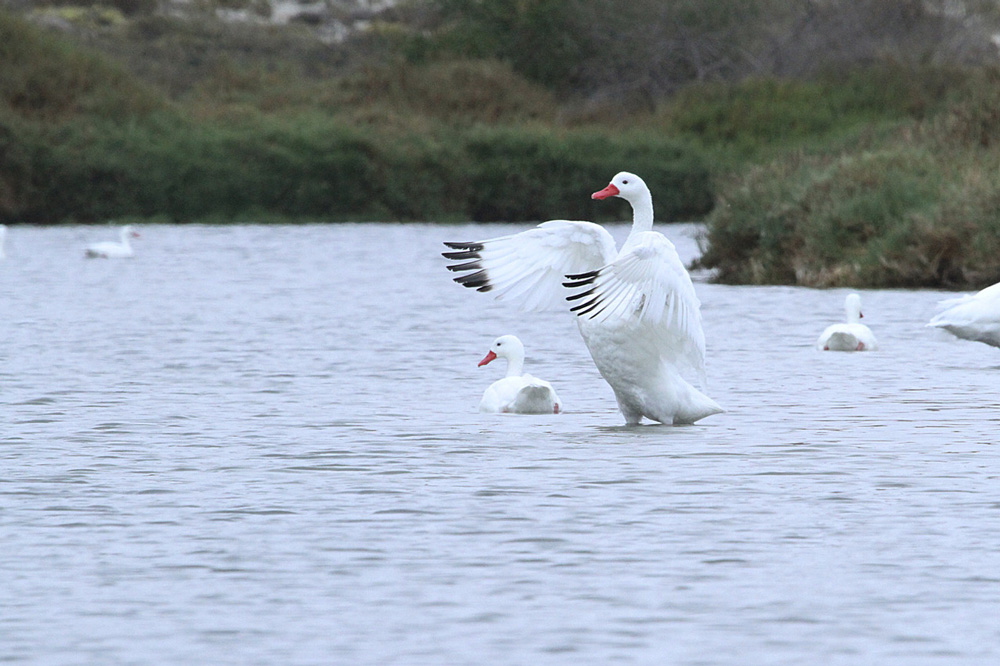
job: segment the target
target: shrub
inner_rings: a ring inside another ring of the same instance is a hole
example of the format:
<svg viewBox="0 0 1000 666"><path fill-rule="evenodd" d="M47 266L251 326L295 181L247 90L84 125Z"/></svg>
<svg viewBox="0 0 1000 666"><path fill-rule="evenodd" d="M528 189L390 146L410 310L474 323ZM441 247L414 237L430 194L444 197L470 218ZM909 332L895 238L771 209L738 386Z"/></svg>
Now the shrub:
<svg viewBox="0 0 1000 666"><path fill-rule="evenodd" d="M782 157L731 180L720 188L719 200L709 220L708 247L700 263L717 271L718 281L736 283L779 283L815 286L948 287L980 288L1000 279L1000 188L995 176L1000 169L1000 152L995 145L985 149L978 140L966 146L949 139L956 126L953 121L934 119L923 124L905 124L888 140L869 152L826 157L797 155ZM974 108L980 108L978 98L970 102ZM963 118L977 114L967 109Z"/></svg>
<svg viewBox="0 0 1000 666"><path fill-rule="evenodd" d="M290 120L257 117L241 124L193 123L178 114L164 112L126 123L88 118L38 126L15 116L0 116L0 183L0 220L29 222L96 221L113 217L166 215L178 221L208 218L231 219L257 212L287 218L429 220L445 219L536 220L552 217L611 218L626 212L611 206L593 207L589 195L623 167L639 171L657 194L658 212L670 218L704 213L711 200L707 170L694 152L671 143L635 139L611 141L596 135L484 129L435 135L358 129L317 113Z"/></svg>
<svg viewBox="0 0 1000 666"><path fill-rule="evenodd" d="M95 53L72 47L64 41L36 29L24 21L6 12L0 13L0 105L33 120L60 119L79 114L90 114L121 119L138 114L143 114L164 106L164 100L150 88L138 82L123 69L110 63Z"/></svg>
<svg viewBox="0 0 1000 666"><path fill-rule="evenodd" d="M554 217L574 219L628 219L627 203L621 206L595 205L588 195L604 186L618 171L629 170L643 178L654 193L654 204L661 219L675 220L702 217L711 207L712 195L708 169L698 153L680 143L637 134L611 139L605 133L589 132L558 133L543 130L525 131L502 129L481 129L470 134L466 148L470 164L470 198L468 212L472 219L487 221L510 220L542 220Z"/></svg>
<svg viewBox="0 0 1000 666"><path fill-rule="evenodd" d="M701 84L686 88L657 110L658 121L668 132L691 136L707 146L719 147L747 158L772 155L779 150L814 144L822 137L850 136L860 127L880 123L897 123L908 118L921 119L941 108L950 92L963 86L968 73L940 67L910 68L890 63L877 63L865 68L825 73L813 81L769 78L748 79L736 84Z"/></svg>

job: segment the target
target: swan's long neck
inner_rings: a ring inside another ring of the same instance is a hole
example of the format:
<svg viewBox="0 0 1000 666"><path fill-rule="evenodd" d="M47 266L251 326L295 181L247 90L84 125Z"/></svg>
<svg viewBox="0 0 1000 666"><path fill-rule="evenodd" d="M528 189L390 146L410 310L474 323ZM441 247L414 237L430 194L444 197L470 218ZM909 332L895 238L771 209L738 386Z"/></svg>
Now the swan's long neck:
<svg viewBox="0 0 1000 666"><path fill-rule="evenodd" d="M130 243L129 238L130 230L126 228L122 228L120 231L120 235L121 243L126 249L130 249Z"/></svg>
<svg viewBox="0 0 1000 666"><path fill-rule="evenodd" d="M633 222L630 237L642 232L649 231L652 229L654 216L651 193L647 190L633 199L628 199L633 209Z"/></svg>
<svg viewBox="0 0 1000 666"><path fill-rule="evenodd" d="M510 353L507 357L508 365L506 375L508 377L517 376L521 376L523 373L524 357L523 353L519 354L515 353Z"/></svg>
<svg viewBox="0 0 1000 666"><path fill-rule="evenodd" d="M847 299L845 303L845 310L847 322L849 324L856 324L860 322L862 309L861 308L860 301L852 296Z"/></svg>

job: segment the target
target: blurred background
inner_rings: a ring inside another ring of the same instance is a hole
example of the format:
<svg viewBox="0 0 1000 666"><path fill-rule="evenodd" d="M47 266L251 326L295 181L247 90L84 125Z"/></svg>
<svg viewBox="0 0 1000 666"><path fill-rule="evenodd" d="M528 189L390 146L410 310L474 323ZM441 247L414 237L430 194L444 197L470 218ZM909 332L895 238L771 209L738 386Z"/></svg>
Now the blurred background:
<svg viewBox="0 0 1000 666"><path fill-rule="evenodd" d="M594 204L588 196L621 170L637 172L650 184L660 221L706 221L703 262L722 282L968 288L1000 280L1000 2L980 0L371 0L5 0L0 3L0 222L8 224L103 223L112 219L161 222L392 221L533 221L555 218L603 220L627 218L627 205Z"/></svg>

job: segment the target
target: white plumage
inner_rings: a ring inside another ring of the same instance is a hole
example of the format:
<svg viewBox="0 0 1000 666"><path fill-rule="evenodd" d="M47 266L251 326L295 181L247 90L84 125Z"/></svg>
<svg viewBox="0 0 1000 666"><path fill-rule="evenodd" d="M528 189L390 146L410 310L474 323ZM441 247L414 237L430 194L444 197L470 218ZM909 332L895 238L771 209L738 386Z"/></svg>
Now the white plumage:
<svg viewBox="0 0 1000 666"><path fill-rule="evenodd" d="M941 328L960 338L983 343L1000 348L1000 282L973 294L946 300L941 303L947 308L931 319L927 326Z"/></svg>
<svg viewBox="0 0 1000 666"><path fill-rule="evenodd" d="M824 351L875 351L878 347L877 340L871 330L865 325L860 323L862 316L860 296L855 293L850 293L845 300L845 306L846 323L835 324L827 327L817 340L817 348Z"/></svg>
<svg viewBox="0 0 1000 666"><path fill-rule="evenodd" d="M652 232L653 209L650 191L640 177L623 171L592 198L622 197L633 207L633 229L619 252L607 230L590 222L553 220L521 233L477 242L445 244L456 251L444 253L445 258L463 261L448 268L464 274L454 279L461 284L518 303L524 310L565 309L569 299L583 337L599 371L612 388L627 424L637 424L644 417L665 423L690 423L723 410L681 376L682 370L691 369L704 378L705 343L698 300L691 280L672 243L660 233Z"/></svg>
<svg viewBox="0 0 1000 666"><path fill-rule="evenodd" d="M138 238L139 234L129 225L125 225L120 230L120 242L114 242L110 241L95 243L88 246L85 250L85 256L89 258L121 258L132 257L134 253L130 243L130 238Z"/></svg>
<svg viewBox="0 0 1000 666"><path fill-rule="evenodd" d="M484 393L479 408L481 412L493 413L556 414L562 411L562 404L552 386L547 382L522 372L525 356L523 344L515 335L505 335L496 339L488 353L479 364L480 368L498 358L506 359L508 365L505 377L493 383Z"/></svg>

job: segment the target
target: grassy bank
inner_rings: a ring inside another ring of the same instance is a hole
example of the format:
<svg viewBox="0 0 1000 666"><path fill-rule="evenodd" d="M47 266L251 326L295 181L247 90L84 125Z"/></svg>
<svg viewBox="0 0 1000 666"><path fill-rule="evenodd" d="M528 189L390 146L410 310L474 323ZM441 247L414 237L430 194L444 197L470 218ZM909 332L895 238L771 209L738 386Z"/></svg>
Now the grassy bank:
<svg viewBox="0 0 1000 666"><path fill-rule="evenodd" d="M949 93L951 100L921 119L898 123L875 133L861 134L839 149L815 152L790 151L731 177L720 189L718 203L709 218L708 250L702 260L703 265L717 270L719 281L734 283L772 283L817 286L947 287L976 288L1000 281L1000 70L967 74Z"/></svg>
<svg viewBox="0 0 1000 666"><path fill-rule="evenodd" d="M88 222L123 216L163 216L176 221L270 218L324 220L536 220L559 216L604 220L628 214L594 206L588 194L602 186L622 164L634 165L659 192L659 214L678 220L704 214L711 205L708 170L693 151L676 142L643 135L614 139L587 132L554 132L543 129L476 129L435 135L363 130L322 115L279 120L263 118L235 125L192 122L167 111L125 123L84 118L44 126L14 118L0 119L0 170L4 175L6 193L0 201L0 221L33 223Z"/></svg>
<svg viewBox="0 0 1000 666"><path fill-rule="evenodd" d="M94 222L129 216L187 221L290 220L462 220L623 219L628 206L594 206L588 195L622 168L638 172L654 189L658 220L708 219L709 233L704 263L726 282L874 286L978 286L999 279L1000 76L984 69L885 63L828 71L800 81L767 77L686 86L665 99L629 95L574 98L526 79L502 61L406 57L408 36L395 30L373 29L351 50L321 44L298 28L230 26L144 14L68 33L45 30L0 10L0 223Z"/></svg>
<svg viewBox="0 0 1000 666"><path fill-rule="evenodd" d="M89 222L124 216L165 216L176 221L266 218L326 220L535 220L559 217L606 219L626 211L594 206L588 195L626 165L639 171L660 193L659 214L666 219L688 219L706 214L712 203L710 172L699 150L683 142L638 129L610 134L590 127L570 128L539 122L540 115L555 115L550 96L494 63L442 64L417 70L404 64L340 80L312 82L302 77L246 71L232 64L213 69L213 79L191 87L179 100L141 81L105 58L0 12L0 58L4 72L0 89L0 223Z"/></svg>
<svg viewBox="0 0 1000 666"><path fill-rule="evenodd" d="M536 220L552 218L606 219L628 217L624 207L594 206L588 195L622 168L639 172L655 191L659 219L700 219L712 208L719 177L771 152L832 138L857 125L909 116L928 93L866 77L813 83L766 80L693 88L667 103L638 110L625 101L590 104L559 97L495 61L432 60L418 65L391 56L393 45L381 43L380 58L334 76L340 54L323 50L294 30L186 22L153 15L121 22L73 40L0 11L0 221L7 223L89 222L124 216L165 216L176 221L260 218L339 220ZM100 40L101 52L80 44Z"/></svg>

